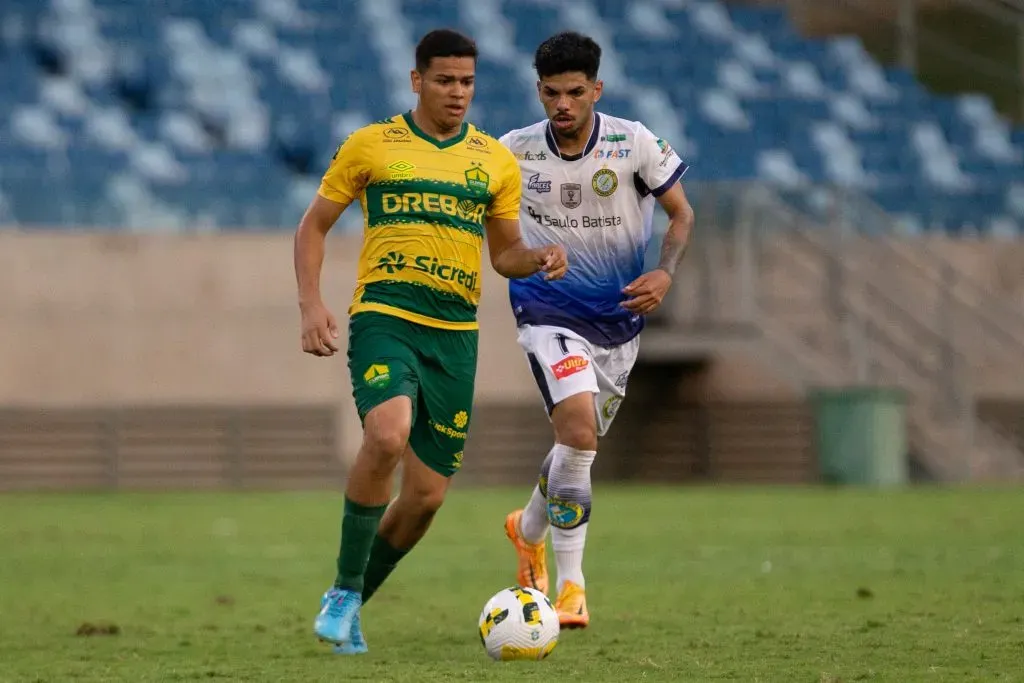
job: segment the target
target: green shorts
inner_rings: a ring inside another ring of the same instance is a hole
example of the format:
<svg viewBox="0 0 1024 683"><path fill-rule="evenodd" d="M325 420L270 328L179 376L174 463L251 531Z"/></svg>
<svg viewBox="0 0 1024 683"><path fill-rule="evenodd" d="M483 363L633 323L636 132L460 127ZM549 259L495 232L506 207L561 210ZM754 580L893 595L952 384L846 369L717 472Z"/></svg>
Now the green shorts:
<svg viewBox="0 0 1024 683"><path fill-rule="evenodd" d="M409 444L420 460L433 470L448 478L461 467L465 442L472 412L478 349L478 332L445 330L413 323L390 315L373 312L364 312L351 316L349 326L348 361L353 387L353 394L361 422L375 406L402 394L411 398L413 413Z"/></svg>

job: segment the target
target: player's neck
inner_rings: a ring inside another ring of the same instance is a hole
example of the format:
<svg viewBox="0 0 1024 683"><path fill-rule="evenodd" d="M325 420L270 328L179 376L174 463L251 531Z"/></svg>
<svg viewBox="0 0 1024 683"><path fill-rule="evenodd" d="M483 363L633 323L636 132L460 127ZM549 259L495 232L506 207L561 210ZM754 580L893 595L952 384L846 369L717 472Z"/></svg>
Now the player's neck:
<svg viewBox="0 0 1024 683"><path fill-rule="evenodd" d="M595 124L596 117L592 114L587 122L578 132L574 137L565 137L559 134L556 130L552 128L552 133L560 155L567 156L574 156L582 153L592 134L593 128Z"/></svg>
<svg viewBox="0 0 1024 683"><path fill-rule="evenodd" d="M462 127L461 123L453 128L442 127L437 124L417 106L411 113L413 121L420 130L437 140L442 141L455 137L460 133Z"/></svg>

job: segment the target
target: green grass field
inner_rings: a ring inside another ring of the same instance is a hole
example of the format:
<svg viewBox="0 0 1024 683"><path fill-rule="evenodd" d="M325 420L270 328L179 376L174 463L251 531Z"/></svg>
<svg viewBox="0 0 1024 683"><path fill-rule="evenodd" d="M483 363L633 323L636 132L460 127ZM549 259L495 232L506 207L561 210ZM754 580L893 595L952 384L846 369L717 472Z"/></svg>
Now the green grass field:
<svg viewBox="0 0 1024 683"><path fill-rule="evenodd" d="M501 530L504 513L526 495L520 490L455 491L426 539L364 610L364 628L372 651L358 658L336 657L312 637L311 625L320 594L333 577L340 500L327 494L0 495L0 681L190 681L216 679L247 681L659 681L1024 681L1024 496L1016 490L969 491L917 490L890 494L843 490L601 487L597 491L586 566L593 625L584 632L565 632L552 656L543 662L493 663L485 657L476 633L478 613L488 596L513 581L514 558Z"/></svg>

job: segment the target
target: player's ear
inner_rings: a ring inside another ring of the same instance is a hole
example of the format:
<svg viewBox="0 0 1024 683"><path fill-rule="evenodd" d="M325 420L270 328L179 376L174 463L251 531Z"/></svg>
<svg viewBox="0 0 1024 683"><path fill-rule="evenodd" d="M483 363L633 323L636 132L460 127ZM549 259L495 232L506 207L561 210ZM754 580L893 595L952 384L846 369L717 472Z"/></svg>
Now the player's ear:
<svg viewBox="0 0 1024 683"><path fill-rule="evenodd" d="M416 69L412 69L410 73L410 77L412 90L416 95L420 94L422 82L422 76Z"/></svg>
<svg viewBox="0 0 1024 683"><path fill-rule="evenodd" d="M597 102L600 98L602 94L603 90L603 80L596 80L594 88L594 101Z"/></svg>

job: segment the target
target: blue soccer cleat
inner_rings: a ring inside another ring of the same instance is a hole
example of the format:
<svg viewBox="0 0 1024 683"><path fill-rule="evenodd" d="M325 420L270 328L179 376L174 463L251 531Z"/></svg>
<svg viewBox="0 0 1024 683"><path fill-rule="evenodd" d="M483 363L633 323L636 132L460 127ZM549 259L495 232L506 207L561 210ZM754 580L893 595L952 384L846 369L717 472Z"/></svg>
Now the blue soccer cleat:
<svg viewBox="0 0 1024 683"><path fill-rule="evenodd" d="M353 628L358 622L359 611L362 603L362 598L359 592L331 587L323 596L321 602L321 608L314 622L314 631L319 639L339 646L348 644L352 638ZM356 631L364 648L366 643L362 638L361 630L357 626Z"/></svg>
<svg viewBox="0 0 1024 683"><path fill-rule="evenodd" d="M361 630L361 621L360 614L357 612L353 621L348 642L342 645L335 645L333 649L335 654L348 655L354 655L363 654L368 651L368 647Z"/></svg>

